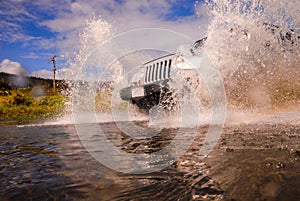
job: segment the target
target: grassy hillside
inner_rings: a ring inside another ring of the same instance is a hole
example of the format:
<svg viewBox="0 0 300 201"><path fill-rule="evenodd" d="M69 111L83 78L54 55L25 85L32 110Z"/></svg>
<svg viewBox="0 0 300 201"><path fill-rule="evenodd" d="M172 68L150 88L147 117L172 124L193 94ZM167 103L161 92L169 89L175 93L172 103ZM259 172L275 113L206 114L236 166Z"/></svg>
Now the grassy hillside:
<svg viewBox="0 0 300 201"><path fill-rule="evenodd" d="M67 99L60 92L65 89L67 85L64 81L60 80L56 81L57 91L54 93L52 87L54 82L50 79L46 79L31 77L23 77L15 75L4 73L0 73L0 120L30 119L48 117L60 114L64 108L64 101Z"/></svg>
<svg viewBox="0 0 300 201"><path fill-rule="evenodd" d="M65 97L58 93L54 94L54 93L41 96L35 97L32 88L25 88L23 89L16 89L7 91L0 91L0 120L28 119L43 118L52 116L60 114L64 108L64 103Z"/></svg>

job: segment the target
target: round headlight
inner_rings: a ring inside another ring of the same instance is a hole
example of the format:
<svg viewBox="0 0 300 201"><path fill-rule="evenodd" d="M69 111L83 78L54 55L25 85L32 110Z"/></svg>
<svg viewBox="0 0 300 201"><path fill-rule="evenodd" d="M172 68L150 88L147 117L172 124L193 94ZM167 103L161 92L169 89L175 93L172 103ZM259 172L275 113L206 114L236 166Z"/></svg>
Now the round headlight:
<svg viewBox="0 0 300 201"><path fill-rule="evenodd" d="M177 56L175 59L174 63L177 68L182 68L184 62L184 58L181 56Z"/></svg>

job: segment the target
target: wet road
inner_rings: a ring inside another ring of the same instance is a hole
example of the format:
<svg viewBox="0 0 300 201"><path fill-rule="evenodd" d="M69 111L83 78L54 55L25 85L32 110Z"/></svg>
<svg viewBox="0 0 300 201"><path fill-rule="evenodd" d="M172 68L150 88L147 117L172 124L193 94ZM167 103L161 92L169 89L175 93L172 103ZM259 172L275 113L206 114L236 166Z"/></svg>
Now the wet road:
<svg viewBox="0 0 300 201"><path fill-rule="evenodd" d="M74 125L54 125L0 126L0 192L1 200L300 200L300 124L274 124L270 123L260 124L254 124L226 126L217 147L208 157L202 160L198 158L199 149L209 126L201 126L198 131L197 138L185 155L169 167L159 172L137 175L119 173L105 167L95 160L84 148L79 139ZM178 129L163 129L159 135L147 140L134 140L122 133L114 123L103 123L101 126L109 139L121 149L130 153L151 152L159 150L171 142Z"/></svg>

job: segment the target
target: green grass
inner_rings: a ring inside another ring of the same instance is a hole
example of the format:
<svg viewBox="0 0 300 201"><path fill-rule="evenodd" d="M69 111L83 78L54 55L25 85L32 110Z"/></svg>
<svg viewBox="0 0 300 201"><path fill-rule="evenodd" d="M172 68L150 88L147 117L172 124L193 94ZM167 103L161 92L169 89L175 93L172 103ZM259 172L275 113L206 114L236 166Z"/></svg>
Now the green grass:
<svg viewBox="0 0 300 201"><path fill-rule="evenodd" d="M59 114L63 111L64 107L64 103L65 97L57 93L52 93L42 96L34 97L31 89L27 88L25 89L10 90L0 91L0 120L10 120L29 119L44 118L54 116Z"/></svg>

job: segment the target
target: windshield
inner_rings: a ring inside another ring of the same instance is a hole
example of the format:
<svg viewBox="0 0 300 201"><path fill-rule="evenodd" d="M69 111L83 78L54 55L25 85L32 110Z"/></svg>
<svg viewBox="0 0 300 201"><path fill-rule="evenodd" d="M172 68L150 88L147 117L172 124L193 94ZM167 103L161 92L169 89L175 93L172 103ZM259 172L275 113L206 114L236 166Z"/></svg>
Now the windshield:
<svg viewBox="0 0 300 201"><path fill-rule="evenodd" d="M196 41L193 45L190 51L193 53L191 54L195 54L195 49L196 51L199 47L203 47L204 44L207 39L207 37L203 38L199 40Z"/></svg>

